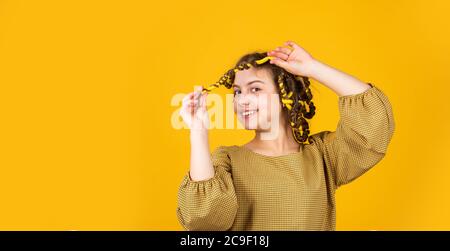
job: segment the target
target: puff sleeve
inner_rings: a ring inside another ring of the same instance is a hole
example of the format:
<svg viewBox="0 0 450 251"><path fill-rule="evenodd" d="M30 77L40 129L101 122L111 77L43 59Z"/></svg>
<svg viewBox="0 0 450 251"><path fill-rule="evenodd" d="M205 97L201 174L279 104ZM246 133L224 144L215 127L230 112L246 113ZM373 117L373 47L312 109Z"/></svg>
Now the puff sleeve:
<svg viewBox="0 0 450 251"><path fill-rule="evenodd" d="M392 108L387 96L378 88L372 84L368 83L371 87L362 93L352 95L340 96L338 101L339 105L340 120L335 131L326 131L319 133L314 137L314 141L318 142L320 146L329 169L334 181L335 189L354 180L366 172L379 162L385 155L389 144L392 138L395 126Z"/></svg>
<svg viewBox="0 0 450 251"><path fill-rule="evenodd" d="M215 170L215 175L211 179L200 181L193 181L188 172L185 176L178 191L178 206L176 211L178 220L185 230L228 230L232 226L237 212L238 206L231 171L231 161L225 146L220 146L215 149L211 155L213 166Z"/></svg>

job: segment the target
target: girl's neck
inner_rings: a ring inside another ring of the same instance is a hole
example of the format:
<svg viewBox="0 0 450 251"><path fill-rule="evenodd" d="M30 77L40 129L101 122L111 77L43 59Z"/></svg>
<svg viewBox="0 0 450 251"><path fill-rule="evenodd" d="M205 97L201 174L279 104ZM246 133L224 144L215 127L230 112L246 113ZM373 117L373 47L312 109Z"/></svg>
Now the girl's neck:
<svg viewBox="0 0 450 251"><path fill-rule="evenodd" d="M268 140L263 138L261 134L265 132L255 131L255 135L254 139L245 145L248 148L254 151L259 152L263 154L270 155L283 155L288 154L294 152L298 152L300 145L295 140L290 127L285 125L280 125L279 130L278 136L273 139Z"/></svg>

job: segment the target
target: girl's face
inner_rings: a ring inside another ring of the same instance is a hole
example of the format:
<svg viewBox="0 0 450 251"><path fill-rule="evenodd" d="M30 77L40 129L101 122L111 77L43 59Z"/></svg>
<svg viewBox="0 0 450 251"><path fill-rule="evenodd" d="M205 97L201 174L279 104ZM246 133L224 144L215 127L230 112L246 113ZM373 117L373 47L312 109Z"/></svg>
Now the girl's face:
<svg viewBox="0 0 450 251"><path fill-rule="evenodd" d="M273 80L273 77L271 73L268 69L258 69L253 67L249 69L236 72L233 88L234 96L234 111L237 115L238 119L246 129L251 129L264 131L272 129L274 124L279 122L279 121L282 108L280 104L278 91Z"/></svg>

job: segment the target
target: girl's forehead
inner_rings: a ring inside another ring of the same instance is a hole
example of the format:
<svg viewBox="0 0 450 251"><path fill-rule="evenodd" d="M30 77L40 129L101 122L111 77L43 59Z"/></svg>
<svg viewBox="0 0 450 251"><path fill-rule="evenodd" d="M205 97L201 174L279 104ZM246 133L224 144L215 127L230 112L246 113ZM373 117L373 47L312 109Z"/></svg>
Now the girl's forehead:
<svg viewBox="0 0 450 251"><path fill-rule="evenodd" d="M240 71L235 74L235 81L234 81L236 85L240 85L245 83L249 80L259 79L268 82L270 81L272 77L268 69L262 68L259 69L255 68L251 68L249 69Z"/></svg>

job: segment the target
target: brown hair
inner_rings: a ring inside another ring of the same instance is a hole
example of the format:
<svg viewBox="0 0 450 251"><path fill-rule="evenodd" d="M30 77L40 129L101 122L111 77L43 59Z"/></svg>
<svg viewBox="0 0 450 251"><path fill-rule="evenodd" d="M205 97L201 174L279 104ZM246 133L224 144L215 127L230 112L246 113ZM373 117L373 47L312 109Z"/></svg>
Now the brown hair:
<svg viewBox="0 0 450 251"><path fill-rule="evenodd" d="M307 141L310 143L309 131L309 122L305 119L311 119L315 114L315 107L312 101L313 96L310 89L310 83L307 77L293 75L282 68L273 64L267 63L270 58L266 52L263 53L255 52L244 55L240 58L233 69L228 70L219 81L202 90L208 92L222 85L229 89L231 88L235 77L235 73L240 70L245 70L251 67L262 69L268 69L272 74L274 82L279 84L275 86L280 94L280 98L282 105L287 113L288 121L292 130L296 142L303 144Z"/></svg>

